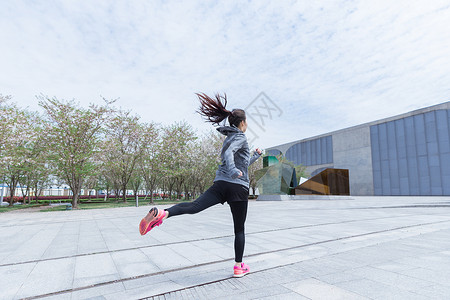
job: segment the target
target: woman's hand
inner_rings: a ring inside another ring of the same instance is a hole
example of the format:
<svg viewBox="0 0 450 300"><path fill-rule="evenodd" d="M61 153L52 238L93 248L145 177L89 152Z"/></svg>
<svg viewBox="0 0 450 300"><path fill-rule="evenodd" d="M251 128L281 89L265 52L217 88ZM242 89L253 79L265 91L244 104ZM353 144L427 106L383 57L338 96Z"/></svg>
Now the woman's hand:
<svg viewBox="0 0 450 300"><path fill-rule="evenodd" d="M239 171L239 173L238 178L243 176L243 175L242 171Z"/></svg>
<svg viewBox="0 0 450 300"><path fill-rule="evenodd" d="M262 151L260 148L257 148L255 151L260 155L261 155Z"/></svg>

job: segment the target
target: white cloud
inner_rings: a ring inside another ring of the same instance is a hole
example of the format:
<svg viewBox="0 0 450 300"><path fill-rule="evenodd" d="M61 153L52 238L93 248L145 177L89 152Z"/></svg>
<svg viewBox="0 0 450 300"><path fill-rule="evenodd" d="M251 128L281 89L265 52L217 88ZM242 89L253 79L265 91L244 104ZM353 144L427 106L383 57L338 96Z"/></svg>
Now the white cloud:
<svg viewBox="0 0 450 300"><path fill-rule="evenodd" d="M262 90L283 109L283 115L268 122L267 132L260 132L255 146L267 147L394 115L422 107L448 101L450 89L450 57L447 53L450 48L450 8L446 1L360 1L335 2L289 1L218 2L198 1L164 2L160 1L68 1L52 3L45 1L5 1L0 4L0 38L2 42L0 60L0 93L12 95L21 106L38 109L36 95L41 93L66 99L74 98L84 104L102 101L100 95L110 98L120 98L119 104L138 113L144 120L168 123L184 119L200 130L210 129L195 113L197 106L195 92L227 92L231 107L246 107Z"/></svg>

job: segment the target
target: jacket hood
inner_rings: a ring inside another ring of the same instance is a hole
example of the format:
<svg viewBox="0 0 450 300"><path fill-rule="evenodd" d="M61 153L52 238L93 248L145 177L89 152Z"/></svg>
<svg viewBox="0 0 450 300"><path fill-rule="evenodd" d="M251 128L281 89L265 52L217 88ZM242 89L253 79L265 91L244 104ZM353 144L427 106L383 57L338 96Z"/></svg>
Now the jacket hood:
<svg viewBox="0 0 450 300"><path fill-rule="evenodd" d="M218 127L217 130L218 131L222 134L226 136L227 136L233 133L244 133L241 130L236 127L228 126L221 126L223 127Z"/></svg>

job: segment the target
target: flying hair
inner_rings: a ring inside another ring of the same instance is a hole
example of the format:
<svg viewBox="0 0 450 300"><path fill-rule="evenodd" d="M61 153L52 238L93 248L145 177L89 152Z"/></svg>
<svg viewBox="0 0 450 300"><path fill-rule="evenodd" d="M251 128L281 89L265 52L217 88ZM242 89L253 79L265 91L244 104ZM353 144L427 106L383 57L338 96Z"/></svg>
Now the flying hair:
<svg viewBox="0 0 450 300"><path fill-rule="evenodd" d="M227 101L226 93L222 96L217 93L214 98L209 97L204 93L195 93L198 97L200 102L200 106L197 112L209 122L214 124L218 124L226 118L228 118L230 125L238 126L241 121L246 120L245 111L241 109L235 109L231 111L226 109Z"/></svg>

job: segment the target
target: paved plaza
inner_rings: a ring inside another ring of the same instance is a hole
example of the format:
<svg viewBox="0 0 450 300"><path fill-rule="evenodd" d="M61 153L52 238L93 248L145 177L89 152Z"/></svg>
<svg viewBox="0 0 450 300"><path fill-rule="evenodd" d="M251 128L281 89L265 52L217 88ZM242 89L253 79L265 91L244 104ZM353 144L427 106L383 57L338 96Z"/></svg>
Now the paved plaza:
<svg viewBox="0 0 450 300"><path fill-rule="evenodd" d="M171 218L145 236L140 236L137 225L151 206L106 209L45 212L33 212L19 211L0 214L0 299L272 299L450 299L450 197L353 197L345 199L336 198L327 200L278 201L250 201L246 229L246 245L244 261L249 264L252 273L240 279L232 278L234 253L232 220L228 205L218 205L196 215L188 215Z"/></svg>

